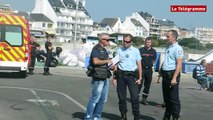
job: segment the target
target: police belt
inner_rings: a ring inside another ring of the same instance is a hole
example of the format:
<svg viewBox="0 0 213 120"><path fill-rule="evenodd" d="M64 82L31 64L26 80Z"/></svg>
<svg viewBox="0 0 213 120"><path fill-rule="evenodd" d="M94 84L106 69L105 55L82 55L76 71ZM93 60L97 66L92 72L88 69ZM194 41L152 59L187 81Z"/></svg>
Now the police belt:
<svg viewBox="0 0 213 120"><path fill-rule="evenodd" d="M152 66L146 66L142 65L142 69L152 69Z"/></svg>
<svg viewBox="0 0 213 120"><path fill-rule="evenodd" d="M162 70L162 75L167 77L170 76L168 77L173 77L173 76L175 72L175 70Z"/></svg>
<svg viewBox="0 0 213 120"><path fill-rule="evenodd" d="M135 76L135 71L128 71L118 70L118 75L133 76Z"/></svg>
<svg viewBox="0 0 213 120"><path fill-rule="evenodd" d="M167 73L175 72L175 70L162 70L162 72Z"/></svg>

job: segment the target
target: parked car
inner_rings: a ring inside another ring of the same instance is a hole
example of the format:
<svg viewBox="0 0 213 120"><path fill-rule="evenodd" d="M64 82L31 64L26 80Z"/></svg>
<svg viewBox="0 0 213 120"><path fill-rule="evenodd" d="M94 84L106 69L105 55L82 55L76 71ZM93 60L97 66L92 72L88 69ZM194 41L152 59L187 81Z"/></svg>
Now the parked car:
<svg viewBox="0 0 213 120"><path fill-rule="evenodd" d="M30 30L31 35L32 34L37 38L45 38L46 36L45 32L38 30Z"/></svg>

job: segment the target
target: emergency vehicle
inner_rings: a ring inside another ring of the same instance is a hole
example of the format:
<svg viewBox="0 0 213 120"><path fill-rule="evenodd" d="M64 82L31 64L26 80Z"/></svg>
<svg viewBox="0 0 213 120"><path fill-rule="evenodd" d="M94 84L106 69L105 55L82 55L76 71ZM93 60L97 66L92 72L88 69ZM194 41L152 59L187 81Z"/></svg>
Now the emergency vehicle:
<svg viewBox="0 0 213 120"><path fill-rule="evenodd" d="M13 14L4 13L0 12L0 72L19 72L19 76L24 78L26 77L26 73L30 59L29 52L30 52L30 48L29 44L30 40L30 34L28 21L22 16L18 16Z"/></svg>

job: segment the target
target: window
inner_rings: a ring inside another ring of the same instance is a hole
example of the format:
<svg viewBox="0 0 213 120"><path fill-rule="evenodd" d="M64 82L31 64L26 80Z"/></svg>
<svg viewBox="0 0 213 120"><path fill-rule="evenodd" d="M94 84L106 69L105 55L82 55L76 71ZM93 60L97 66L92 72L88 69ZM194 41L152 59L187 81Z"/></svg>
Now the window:
<svg viewBox="0 0 213 120"><path fill-rule="evenodd" d="M21 46L22 44L22 30L20 26L6 26L5 29L5 41L6 41L11 45L17 46Z"/></svg>
<svg viewBox="0 0 213 120"><path fill-rule="evenodd" d="M48 28L52 28L53 24L48 24L48 26L47 24Z"/></svg>
<svg viewBox="0 0 213 120"><path fill-rule="evenodd" d="M42 23L42 27L45 28L46 26L46 24L44 23Z"/></svg>

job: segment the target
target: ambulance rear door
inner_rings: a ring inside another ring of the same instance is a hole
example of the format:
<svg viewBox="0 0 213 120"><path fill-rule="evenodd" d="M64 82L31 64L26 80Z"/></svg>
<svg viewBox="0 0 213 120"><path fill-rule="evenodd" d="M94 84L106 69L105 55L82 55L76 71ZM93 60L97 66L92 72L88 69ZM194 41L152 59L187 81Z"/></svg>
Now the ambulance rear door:
<svg viewBox="0 0 213 120"><path fill-rule="evenodd" d="M25 63L25 49L23 41L23 37L22 28L20 25L16 25L4 24L5 25L1 25L1 29L2 33L0 44L1 44L1 60L5 62L5 63L9 63L11 65L7 65L5 66L10 66L15 68L18 67L16 68L23 66L21 65L24 61Z"/></svg>

